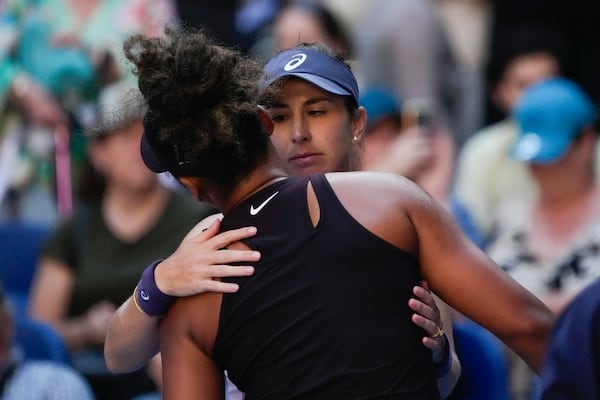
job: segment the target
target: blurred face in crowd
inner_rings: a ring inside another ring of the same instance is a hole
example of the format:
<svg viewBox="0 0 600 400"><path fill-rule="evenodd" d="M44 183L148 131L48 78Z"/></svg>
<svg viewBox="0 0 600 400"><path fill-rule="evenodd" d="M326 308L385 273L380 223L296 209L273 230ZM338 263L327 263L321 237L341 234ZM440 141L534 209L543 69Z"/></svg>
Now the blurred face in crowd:
<svg viewBox="0 0 600 400"><path fill-rule="evenodd" d="M509 63L502 78L494 90L493 95L494 100L499 107L508 113L514 107L521 95L527 87L544 79L556 76L559 72L559 67L555 58L549 54L544 52L538 52L518 57Z"/></svg>
<svg viewBox="0 0 600 400"><path fill-rule="evenodd" d="M89 151L93 167L104 176L108 187L118 187L125 190L142 191L152 188L157 184L158 180L157 176L145 166L142 160L139 147L143 131L143 124L141 119L137 119L103 137L91 141Z"/></svg>
<svg viewBox="0 0 600 400"><path fill-rule="evenodd" d="M352 118L346 106L344 97L329 93L310 83L301 79L290 78L281 85L280 94L268 111L274 122L274 129L271 140L281 158L287 165L290 173L297 176L304 176L313 173L350 170L354 155L354 148L364 129L367 114L362 107L356 117Z"/></svg>
<svg viewBox="0 0 600 400"><path fill-rule="evenodd" d="M594 162L596 151L596 134L593 129L589 128L580 133L570 145L563 155L557 159L549 163L544 164L531 162L527 163L531 175L540 186L551 187L556 186L556 182L561 179L568 180L577 175L588 175L590 182L594 182Z"/></svg>
<svg viewBox="0 0 600 400"><path fill-rule="evenodd" d="M274 25L274 32L275 44L277 49L283 49L290 48L299 43L306 42L315 42L321 40L327 36L320 23L316 17L303 9L293 7L283 10L277 18Z"/></svg>
<svg viewBox="0 0 600 400"><path fill-rule="evenodd" d="M338 37L327 29L324 21L317 11L305 7L292 5L285 8L279 13L273 24L273 31L274 45L277 50L287 49L304 42L310 43L315 42L321 42L325 44L329 47L337 50L344 54L349 50L347 40L343 37Z"/></svg>
<svg viewBox="0 0 600 400"><path fill-rule="evenodd" d="M387 116L377 121L371 126L363 137L362 142L361 163L361 167L368 170L372 168L372 165L376 164L378 158L383 154L385 154L393 143L400 131L400 119L395 116Z"/></svg>

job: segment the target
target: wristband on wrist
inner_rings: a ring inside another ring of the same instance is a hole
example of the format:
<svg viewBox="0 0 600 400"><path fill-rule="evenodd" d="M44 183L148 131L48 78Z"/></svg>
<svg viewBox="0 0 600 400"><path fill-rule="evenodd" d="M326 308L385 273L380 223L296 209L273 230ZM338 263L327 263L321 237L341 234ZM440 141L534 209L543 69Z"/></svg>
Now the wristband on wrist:
<svg viewBox="0 0 600 400"><path fill-rule="evenodd" d="M437 363L433 363L436 370L437 376L437 380L443 377L447 374L450 369L452 365L452 353L450 350L450 344L448 338L444 332L443 335L445 342L442 359Z"/></svg>
<svg viewBox="0 0 600 400"><path fill-rule="evenodd" d="M157 287L154 273L157 265L163 260L157 260L148 266L144 271L133 293L133 299L136 306L143 314L152 317L161 317L165 315L171 304L175 301L176 297L165 294Z"/></svg>

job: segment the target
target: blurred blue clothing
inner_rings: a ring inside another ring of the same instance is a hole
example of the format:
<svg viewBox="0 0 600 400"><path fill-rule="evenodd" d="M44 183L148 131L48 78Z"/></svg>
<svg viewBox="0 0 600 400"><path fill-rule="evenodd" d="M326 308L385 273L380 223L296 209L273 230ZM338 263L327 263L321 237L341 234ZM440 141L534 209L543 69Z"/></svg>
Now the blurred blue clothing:
<svg viewBox="0 0 600 400"><path fill-rule="evenodd" d="M84 378L71 368L63 364L49 361L24 361L23 363L19 363L10 375L5 384L4 391L1 397L4 400L21 400L25 399L36 400L95 400L90 388Z"/></svg>
<svg viewBox="0 0 600 400"><path fill-rule="evenodd" d="M551 339L548 352L539 379L540 391L542 400L600 400L600 280L597 280L582 291L561 315L556 323Z"/></svg>

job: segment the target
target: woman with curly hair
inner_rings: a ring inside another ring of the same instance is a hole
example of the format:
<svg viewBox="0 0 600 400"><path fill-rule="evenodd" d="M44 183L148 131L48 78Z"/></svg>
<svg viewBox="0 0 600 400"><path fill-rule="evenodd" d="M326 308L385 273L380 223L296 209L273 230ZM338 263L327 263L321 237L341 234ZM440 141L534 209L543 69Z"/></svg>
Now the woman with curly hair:
<svg viewBox="0 0 600 400"><path fill-rule="evenodd" d="M222 230L254 225L259 233L228 247L258 250L262 256L254 265L254 276L225 279L240 286L236 293L206 293L177 300L162 321L160 343L163 360L164 398L223 398L223 370L227 370L232 381L246 393L246 398L381 398L393 396L423 399L439 399L431 355L421 343L422 330L411 322L412 311L407 304L415 284L425 278L444 301L498 335L536 369L540 364L553 316L536 298L513 281L463 235L444 209L414 183L395 174L362 172L314 174L301 178L289 177L268 136L273 132L273 119L259 106L277 98L278 85L268 85L259 100L260 65L236 51L217 45L204 33L168 31L165 39L150 39L135 35L126 44L127 57L135 64L141 90L149 106L141 151L147 166L156 172L169 171L198 198L209 202L223 212ZM132 298L143 313L156 316L155 302L163 295L143 277ZM280 66L289 72L305 62L328 62L327 55L308 49ZM341 87L348 95L322 95L323 109L333 108L357 98L356 86ZM298 162L306 166L310 159Z"/></svg>

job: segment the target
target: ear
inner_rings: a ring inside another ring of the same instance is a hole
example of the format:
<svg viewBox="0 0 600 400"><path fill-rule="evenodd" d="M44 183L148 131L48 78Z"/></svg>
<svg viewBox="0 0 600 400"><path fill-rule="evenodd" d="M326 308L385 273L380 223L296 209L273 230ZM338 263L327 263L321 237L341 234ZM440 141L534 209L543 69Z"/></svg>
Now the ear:
<svg viewBox="0 0 600 400"><path fill-rule="evenodd" d="M367 117L367 113L364 107L360 106L357 110L357 114L352 121L352 126L351 139L353 144L358 143L362 137L366 129Z"/></svg>
<svg viewBox="0 0 600 400"><path fill-rule="evenodd" d="M258 113L259 119L266 131L269 136L271 136L273 132L274 128L274 123L270 116L267 112L262 106L258 106Z"/></svg>
<svg viewBox="0 0 600 400"><path fill-rule="evenodd" d="M186 189L190 191L192 194L194 198L198 199L200 196L200 178L196 177L190 177L184 176L186 177L179 177L178 179L181 184L186 187Z"/></svg>

